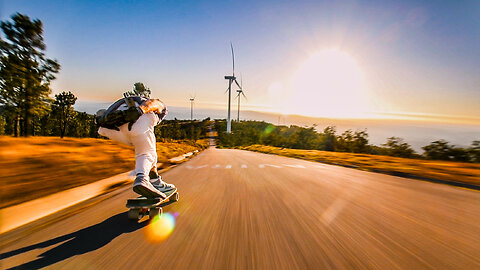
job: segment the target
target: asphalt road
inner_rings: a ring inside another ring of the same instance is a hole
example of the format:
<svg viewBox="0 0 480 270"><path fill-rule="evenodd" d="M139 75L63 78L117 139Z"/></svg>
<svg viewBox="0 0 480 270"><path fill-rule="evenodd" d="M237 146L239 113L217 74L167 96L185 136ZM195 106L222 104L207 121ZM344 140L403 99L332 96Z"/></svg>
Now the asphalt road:
<svg viewBox="0 0 480 270"><path fill-rule="evenodd" d="M2 247L0 268L36 269L44 267L54 269L336 269L480 269L480 192L323 164L238 150L224 150L210 148L191 160L163 174L165 180L179 187L180 201L165 207L166 216L155 223L150 223L147 218L138 223L127 221L125 203L128 198L135 196L130 187L123 188L75 212L43 225L40 221L32 227L21 228L0 238L7 245Z"/></svg>

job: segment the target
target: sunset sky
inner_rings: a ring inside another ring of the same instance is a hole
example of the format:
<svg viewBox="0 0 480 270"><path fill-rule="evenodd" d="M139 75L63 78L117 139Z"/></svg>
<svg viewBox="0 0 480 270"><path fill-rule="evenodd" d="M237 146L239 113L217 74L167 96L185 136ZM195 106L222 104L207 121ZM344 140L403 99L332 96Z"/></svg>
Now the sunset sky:
<svg viewBox="0 0 480 270"><path fill-rule="evenodd" d="M236 74L239 79L241 75L248 100L242 101L246 109L323 117L350 117L375 118L414 116L435 117L449 119L464 118L475 122L480 120L480 1L236 1L36 1L0 0L0 18L4 21L17 11L43 21L48 56L59 61L62 68L53 85L54 93L66 90L71 91L82 101L108 102L117 99L137 81L143 82L152 89L153 95L174 106L188 106L189 95L196 95L198 108L225 108L227 81L222 77L231 73L230 40L234 46L236 57Z"/></svg>

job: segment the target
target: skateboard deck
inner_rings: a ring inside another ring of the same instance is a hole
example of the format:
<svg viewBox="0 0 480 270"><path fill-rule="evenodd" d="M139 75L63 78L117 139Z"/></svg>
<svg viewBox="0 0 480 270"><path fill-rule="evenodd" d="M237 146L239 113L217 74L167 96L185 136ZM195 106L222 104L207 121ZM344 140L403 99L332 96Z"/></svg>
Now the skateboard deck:
<svg viewBox="0 0 480 270"><path fill-rule="evenodd" d="M161 216L163 213L162 207L171 203L179 200L179 196L177 188L173 190L165 193L166 197L165 199L159 198L149 198L141 196L137 198L132 199L128 199L127 202L126 207L129 208L128 213L128 218L134 220L138 220L142 218L147 215L149 215L150 219L154 218L156 216Z"/></svg>

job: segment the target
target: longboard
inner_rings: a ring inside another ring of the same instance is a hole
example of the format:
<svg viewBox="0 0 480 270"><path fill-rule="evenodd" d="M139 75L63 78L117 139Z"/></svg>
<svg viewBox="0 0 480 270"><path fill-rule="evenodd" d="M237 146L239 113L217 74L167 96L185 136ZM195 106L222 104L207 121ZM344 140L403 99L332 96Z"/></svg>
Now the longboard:
<svg viewBox="0 0 480 270"><path fill-rule="evenodd" d="M179 200L179 196L177 188L173 190L165 193L166 197L165 199L159 198L148 198L143 196L136 198L132 199L128 199L127 202L126 207L129 208L128 213L128 218L132 220L138 220L149 214L150 219L152 219L156 216L160 216L164 213L162 207L171 203L171 202L175 202Z"/></svg>

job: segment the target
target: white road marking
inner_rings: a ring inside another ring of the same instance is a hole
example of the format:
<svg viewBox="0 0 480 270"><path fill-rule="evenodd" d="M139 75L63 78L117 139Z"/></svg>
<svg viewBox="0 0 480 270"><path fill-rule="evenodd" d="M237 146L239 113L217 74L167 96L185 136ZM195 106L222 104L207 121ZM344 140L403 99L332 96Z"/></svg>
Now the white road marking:
<svg viewBox="0 0 480 270"><path fill-rule="evenodd" d="M282 165L294 168L306 168L302 165L294 165L284 164Z"/></svg>
<svg viewBox="0 0 480 270"><path fill-rule="evenodd" d="M242 163L241 168L247 168L247 165L243 164Z"/></svg>
<svg viewBox="0 0 480 270"><path fill-rule="evenodd" d="M264 165L267 166L276 168L280 168L282 167L278 165L266 164Z"/></svg>
<svg viewBox="0 0 480 270"><path fill-rule="evenodd" d="M207 167L209 165L202 165L197 167L194 169L199 169Z"/></svg>
<svg viewBox="0 0 480 270"><path fill-rule="evenodd" d="M232 165L226 165L226 169L231 169L232 167Z"/></svg>
<svg viewBox="0 0 480 270"><path fill-rule="evenodd" d="M282 167L278 165L266 164L259 164L259 168L265 168L266 166L271 167L277 168L281 168Z"/></svg>
<svg viewBox="0 0 480 270"><path fill-rule="evenodd" d="M221 166L217 164L218 165L216 165L211 168L217 169L215 168L220 168Z"/></svg>
<svg viewBox="0 0 480 270"><path fill-rule="evenodd" d="M194 167L190 165L187 165L186 168L188 169L192 169Z"/></svg>
<svg viewBox="0 0 480 270"><path fill-rule="evenodd" d="M329 166L325 164L316 164L318 165L314 165L314 167L323 168L325 168Z"/></svg>

